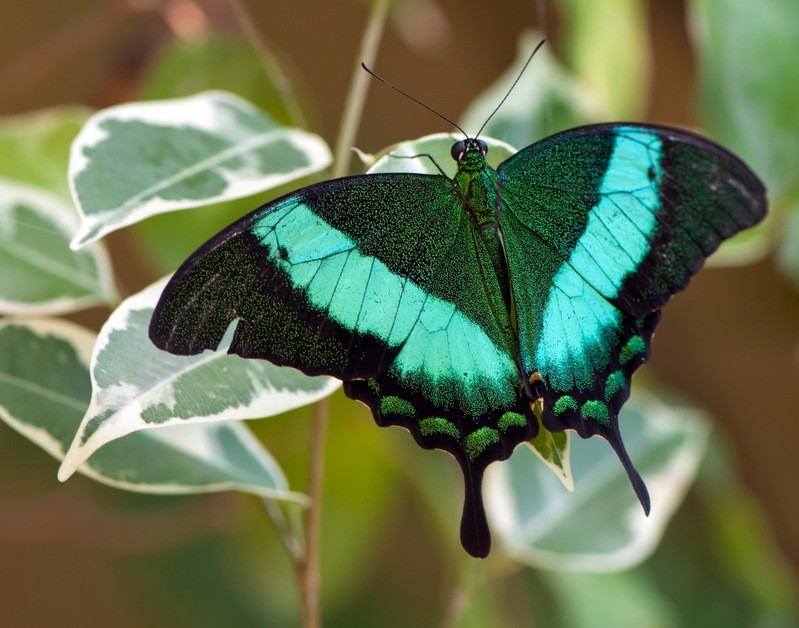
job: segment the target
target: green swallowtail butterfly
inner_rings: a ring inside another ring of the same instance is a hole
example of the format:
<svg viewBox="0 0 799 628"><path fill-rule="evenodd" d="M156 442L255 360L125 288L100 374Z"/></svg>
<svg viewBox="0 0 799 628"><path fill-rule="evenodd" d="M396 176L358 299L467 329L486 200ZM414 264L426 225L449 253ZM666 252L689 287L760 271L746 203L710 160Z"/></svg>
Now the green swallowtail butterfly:
<svg viewBox="0 0 799 628"><path fill-rule="evenodd" d="M514 154L495 170L486 164L486 142L469 137L452 145L456 176L404 173L349 176L312 185L261 206L202 245L179 269L165 288L151 321L150 336L155 345L174 354L194 354L217 347L230 324L237 321L229 352L344 380L345 394L368 405L379 426L396 425L407 428L421 447L448 451L459 463L465 479L465 501L461 524L461 544L473 556L486 557L491 541L480 493L485 466L508 457L517 444L535 437L540 420L549 431L573 430L585 438L599 434L614 448L646 513L650 510L647 490L624 448L616 417L629 395L631 374L648 359L650 341L664 303L685 285L723 240L758 222L767 211L764 185L737 157L706 139L680 129L616 122L576 128L548 137Z"/></svg>

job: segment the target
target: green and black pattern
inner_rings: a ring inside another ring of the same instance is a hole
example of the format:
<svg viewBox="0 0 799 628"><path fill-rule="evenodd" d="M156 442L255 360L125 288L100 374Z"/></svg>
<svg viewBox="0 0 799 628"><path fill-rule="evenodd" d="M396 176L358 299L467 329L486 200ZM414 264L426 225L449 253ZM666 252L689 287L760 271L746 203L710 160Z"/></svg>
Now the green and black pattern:
<svg viewBox="0 0 799 628"><path fill-rule="evenodd" d="M237 322L230 352L343 379L347 395L368 405L378 424L406 427L421 447L449 451L461 466L466 486L461 535L463 546L474 556L487 556L491 540L482 504L481 482L487 464L509 457L516 445L536 436L538 421L532 409L537 403L544 426L551 431L574 430L583 437L603 436L617 452L647 513L650 497L624 448L618 426L618 412L629 395L631 374L648 359L650 343L663 304L682 287L724 239L762 219L766 208L765 190L753 173L734 156L700 136L668 128L628 124L604 124L568 130L525 148L494 170L485 164L486 145L470 138L452 148L459 165L457 175L379 174L341 178L304 188L253 211L204 245L184 263L167 286L153 316L149 335L160 348L181 355L216 348L230 324Z"/></svg>

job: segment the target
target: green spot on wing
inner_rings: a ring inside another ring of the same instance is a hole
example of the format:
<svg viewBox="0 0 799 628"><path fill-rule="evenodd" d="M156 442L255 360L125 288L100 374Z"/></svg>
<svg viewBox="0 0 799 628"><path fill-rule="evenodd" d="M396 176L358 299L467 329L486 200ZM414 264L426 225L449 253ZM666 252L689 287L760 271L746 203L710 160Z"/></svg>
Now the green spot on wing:
<svg viewBox="0 0 799 628"><path fill-rule="evenodd" d="M384 414L394 414L415 417L416 413L414 406L407 400L394 396L387 396L381 400L381 412Z"/></svg>
<svg viewBox="0 0 799 628"><path fill-rule="evenodd" d="M585 419L592 419L606 425L610 425L610 415L607 407L602 401L586 401L583 405L581 409L582 414Z"/></svg>
<svg viewBox="0 0 799 628"><path fill-rule="evenodd" d="M609 400L611 397L624 388L624 378L621 371L615 371L608 376L605 387L605 398Z"/></svg>
<svg viewBox="0 0 799 628"><path fill-rule="evenodd" d="M450 421L446 419L438 417L431 417L420 420L419 427L420 433L424 436L430 436L436 434L441 434L448 435L455 439L460 439L460 433L457 427Z"/></svg>
<svg viewBox="0 0 799 628"><path fill-rule="evenodd" d="M620 353L619 362L624 365L636 356L646 351L646 346L642 337L638 336L633 336L627 342Z"/></svg>
<svg viewBox="0 0 799 628"><path fill-rule="evenodd" d="M577 403L573 397L566 395L564 395L557 400L554 405L554 412L557 414L561 414L569 409L574 410L578 409Z"/></svg>
<svg viewBox="0 0 799 628"><path fill-rule="evenodd" d="M466 438L466 451L469 459L473 461L491 445L499 442L500 439L498 431L488 427L483 427L470 434Z"/></svg>
<svg viewBox="0 0 799 628"><path fill-rule="evenodd" d="M514 426L523 427L527 425L527 419L521 414L513 412L505 412L500 419L498 425L499 430L504 432L509 428Z"/></svg>

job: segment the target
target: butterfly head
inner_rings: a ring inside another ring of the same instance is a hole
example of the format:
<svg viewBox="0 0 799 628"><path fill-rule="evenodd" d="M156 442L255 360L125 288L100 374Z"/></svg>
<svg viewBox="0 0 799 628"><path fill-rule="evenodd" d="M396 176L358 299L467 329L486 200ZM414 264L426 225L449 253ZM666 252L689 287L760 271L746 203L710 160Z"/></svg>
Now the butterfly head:
<svg viewBox="0 0 799 628"><path fill-rule="evenodd" d="M454 143L451 149L451 156L457 162L460 169L467 170L478 170L484 166L488 148L487 144L483 140L474 138L467 138Z"/></svg>

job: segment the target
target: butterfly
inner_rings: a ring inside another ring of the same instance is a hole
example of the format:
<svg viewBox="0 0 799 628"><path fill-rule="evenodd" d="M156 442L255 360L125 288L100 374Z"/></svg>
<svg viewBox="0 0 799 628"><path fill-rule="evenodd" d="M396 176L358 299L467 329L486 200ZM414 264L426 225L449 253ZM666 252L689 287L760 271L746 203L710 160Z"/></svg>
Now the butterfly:
<svg viewBox="0 0 799 628"><path fill-rule="evenodd" d="M367 404L379 426L396 425L406 428L422 448L448 451L462 468L465 486L460 542L472 556L487 557L492 543L482 501L482 478L488 463L506 459L517 445L537 436L539 421L550 431L574 430L582 437L603 436L616 452L646 513L650 509L649 495L622 442L617 415L629 395L631 374L649 358L650 342L663 305L688 282L722 241L762 219L767 208L765 187L739 158L703 137L674 128L628 123L609 123L574 128L543 139L514 154L495 169L486 164L487 142L468 136L451 146L457 174L367 174L329 180L292 192L249 213L203 245L177 270L164 290L151 321L150 337L158 347L175 354L194 354L217 347L230 324L237 321L229 353L294 367L309 375L329 375L343 380L346 395Z"/></svg>

